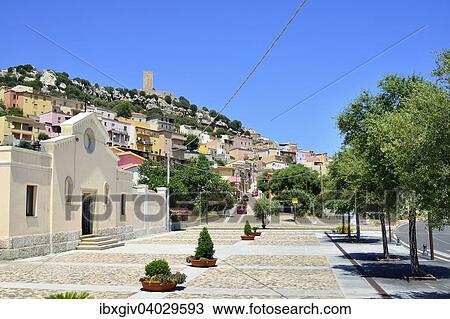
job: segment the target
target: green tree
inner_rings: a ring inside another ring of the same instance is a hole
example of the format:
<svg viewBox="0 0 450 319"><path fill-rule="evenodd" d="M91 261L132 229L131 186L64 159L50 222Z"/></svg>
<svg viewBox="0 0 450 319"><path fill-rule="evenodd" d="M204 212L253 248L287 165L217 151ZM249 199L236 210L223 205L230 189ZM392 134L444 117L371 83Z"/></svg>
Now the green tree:
<svg viewBox="0 0 450 319"><path fill-rule="evenodd" d="M46 133L42 132L40 134L39 132L38 139L39 140L48 140L49 138L49 137Z"/></svg>
<svg viewBox="0 0 450 319"><path fill-rule="evenodd" d="M407 209L409 213L411 253L412 261L411 273L415 275L419 273L419 265L417 253L417 244L415 236L415 229L416 209L429 213L429 227L442 227L450 224L450 214L448 208L450 204L450 166L449 162L450 154L450 99L448 93L443 89L431 83L416 83L414 92L409 98L405 100L403 108L399 111L388 114L379 121L373 123L375 133L381 145L381 150L393 163L395 172L399 177L399 188L415 193L414 202L408 202Z"/></svg>
<svg viewBox="0 0 450 319"><path fill-rule="evenodd" d="M117 116L121 117L130 118L133 110L133 104L129 101L118 100L118 101L111 102L114 110L117 114Z"/></svg>
<svg viewBox="0 0 450 319"><path fill-rule="evenodd" d="M229 128L230 128L236 131L240 131L242 128L242 122L238 120L234 120L229 123Z"/></svg>
<svg viewBox="0 0 450 319"><path fill-rule="evenodd" d="M213 258L215 251L213 242L207 228L205 226L200 233L198 240L198 243L195 252L195 258L196 260L203 259L208 259L208 260Z"/></svg>
<svg viewBox="0 0 450 319"><path fill-rule="evenodd" d="M278 202L274 201L270 202L267 198L263 196L256 200L256 201L253 208L254 214L255 212L255 217L261 220L263 230L264 228L265 230L267 223L267 218L270 216L274 215L278 215L280 211L280 206Z"/></svg>
<svg viewBox="0 0 450 319"><path fill-rule="evenodd" d="M199 139L196 135L190 134L188 134L184 143L184 144L187 148L190 151L194 151L198 149L199 145Z"/></svg>
<svg viewBox="0 0 450 319"><path fill-rule="evenodd" d="M438 83L445 87L448 90L450 90L450 49L445 49L440 52L437 57L436 62L436 68L437 69L433 70L432 75L436 77L438 81Z"/></svg>

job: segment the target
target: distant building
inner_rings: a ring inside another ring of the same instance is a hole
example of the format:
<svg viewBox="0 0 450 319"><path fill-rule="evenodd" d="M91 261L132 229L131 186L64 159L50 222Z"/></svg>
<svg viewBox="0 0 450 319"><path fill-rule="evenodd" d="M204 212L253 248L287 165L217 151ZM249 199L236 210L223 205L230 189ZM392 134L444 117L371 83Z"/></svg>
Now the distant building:
<svg viewBox="0 0 450 319"><path fill-rule="evenodd" d="M113 146L126 147L130 147L130 132L132 131L132 127L129 123L123 122L110 118L102 117L98 117L103 126L107 132L109 137L108 145Z"/></svg>
<svg viewBox="0 0 450 319"><path fill-rule="evenodd" d="M153 76L153 72L151 71L144 71L143 76L143 91L147 93L151 93L154 89Z"/></svg>
<svg viewBox="0 0 450 319"><path fill-rule="evenodd" d="M39 117L39 122L44 123L45 127L45 131L48 136L52 138L60 135L61 133L61 128L60 124L67 120L71 118L72 116L68 114L56 112L50 112L42 114Z"/></svg>
<svg viewBox="0 0 450 319"><path fill-rule="evenodd" d="M237 160L244 160L253 159L254 155L253 151L249 150L245 148L233 148L228 151L230 158Z"/></svg>
<svg viewBox="0 0 450 319"><path fill-rule="evenodd" d="M39 93L31 93L26 90L22 91L11 89L4 91L4 103L7 108L14 108L21 109L24 116L33 116L37 117L42 114L52 111L52 98L51 96Z"/></svg>
<svg viewBox="0 0 450 319"><path fill-rule="evenodd" d="M54 112L60 112L71 115L75 115L85 111L85 107L86 103L85 102L71 99L68 99L60 97L52 97L52 108Z"/></svg>
<svg viewBox="0 0 450 319"><path fill-rule="evenodd" d="M171 132L175 130L175 121L173 118L163 115L159 114L155 114L155 115L148 116L146 120L149 125L151 129L158 131L162 130L171 131Z"/></svg>
<svg viewBox="0 0 450 319"><path fill-rule="evenodd" d="M114 120L117 116L117 113L111 110L106 108L100 107L93 105L91 105L87 107L87 112L93 112L97 114L99 116L103 118L110 119Z"/></svg>
<svg viewBox="0 0 450 319"><path fill-rule="evenodd" d="M40 133L46 133L45 129L45 125L34 119L30 118L13 116L2 116L0 119L0 145L17 145L21 140L28 141L33 141L37 140Z"/></svg>

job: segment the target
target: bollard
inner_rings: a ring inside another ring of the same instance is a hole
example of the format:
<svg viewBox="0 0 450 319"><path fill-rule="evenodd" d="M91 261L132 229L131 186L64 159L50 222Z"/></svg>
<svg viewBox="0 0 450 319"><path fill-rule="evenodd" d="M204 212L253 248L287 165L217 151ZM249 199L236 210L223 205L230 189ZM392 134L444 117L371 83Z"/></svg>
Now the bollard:
<svg viewBox="0 0 450 319"><path fill-rule="evenodd" d="M427 245L425 244L423 244L423 250L422 255L424 256L428 256Z"/></svg>
<svg viewBox="0 0 450 319"><path fill-rule="evenodd" d="M396 244L398 246L402 245L401 244L399 237L397 237Z"/></svg>

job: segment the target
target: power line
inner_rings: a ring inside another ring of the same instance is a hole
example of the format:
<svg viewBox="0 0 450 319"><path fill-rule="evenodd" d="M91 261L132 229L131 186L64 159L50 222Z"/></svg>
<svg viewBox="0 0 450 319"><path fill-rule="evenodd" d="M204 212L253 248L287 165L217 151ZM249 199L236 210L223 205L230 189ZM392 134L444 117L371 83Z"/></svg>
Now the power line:
<svg viewBox="0 0 450 319"><path fill-rule="evenodd" d="M298 102L287 108L283 111L279 113L270 120L273 121L277 119L287 113L291 111L298 106L309 100L330 87L339 82L345 78L359 69L365 66L377 58L383 55L392 49L396 47L419 32L427 27L424 25L411 32L406 35L366 60L339 76L331 82L310 94Z"/></svg>
<svg viewBox="0 0 450 319"><path fill-rule="evenodd" d="M217 114L213 119L202 131L205 132L207 128L211 126L211 125L221 114L229 105L231 102L238 94L244 86L255 73L259 67L263 62L270 52L276 45L287 30L290 25L294 20L300 11L308 0L302 0L290 18L279 33L272 42L271 44L266 50L258 61L244 79L239 86L230 97L222 107L217 113ZM186 146L190 145L194 140L193 140L186 145Z"/></svg>

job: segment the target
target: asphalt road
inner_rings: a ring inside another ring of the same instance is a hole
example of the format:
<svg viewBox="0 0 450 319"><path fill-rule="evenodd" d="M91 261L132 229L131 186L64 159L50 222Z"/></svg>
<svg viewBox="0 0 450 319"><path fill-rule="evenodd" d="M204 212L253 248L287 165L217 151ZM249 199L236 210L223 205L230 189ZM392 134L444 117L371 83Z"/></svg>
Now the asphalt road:
<svg viewBox="0 0 450 319"><path fill-rule="evenodd" d="M450 227L447 227L441 231L433 230L434 248L436 252L440 252L445 254L450 255ZM423 244L425 244L429 247L427 224L425 222L419 221L416 226L417 230L417 242L419 251L422 251ZM408 224L404 224L397 228L396 234L404 243L409 243L408 228Z"/></svg>

